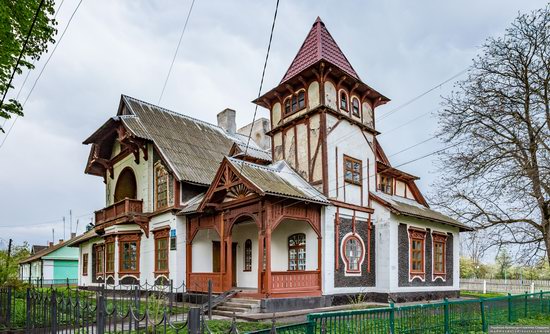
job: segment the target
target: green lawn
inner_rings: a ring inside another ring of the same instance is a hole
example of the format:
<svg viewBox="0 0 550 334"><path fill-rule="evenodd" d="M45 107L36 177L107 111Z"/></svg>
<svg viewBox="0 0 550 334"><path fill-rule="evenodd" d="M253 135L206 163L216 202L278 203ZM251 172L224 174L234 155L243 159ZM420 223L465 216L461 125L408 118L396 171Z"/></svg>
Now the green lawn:
<svg viewBox="0 0 550 334"><path fill-rule="evenodd" d="M490 292L483 294L482 292L472 291L461 291L460 294L461 297L478 298L489 298L505 296L508 294L495 292Z"/></svg>

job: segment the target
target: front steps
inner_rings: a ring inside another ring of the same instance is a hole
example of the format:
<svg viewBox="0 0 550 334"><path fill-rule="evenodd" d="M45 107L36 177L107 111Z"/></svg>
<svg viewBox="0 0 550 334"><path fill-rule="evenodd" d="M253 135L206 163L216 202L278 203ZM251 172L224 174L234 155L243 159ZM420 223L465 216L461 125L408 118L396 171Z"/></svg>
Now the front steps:
<svg viewBox="0 0 550 334"><path fill-rule="evenodd" d="M218 305L213 309L212 314L215 315L229 317L237 316L248 313L258 313L260 310L260 300L251 298L241 297L239 298L232 298Z"/></svg>

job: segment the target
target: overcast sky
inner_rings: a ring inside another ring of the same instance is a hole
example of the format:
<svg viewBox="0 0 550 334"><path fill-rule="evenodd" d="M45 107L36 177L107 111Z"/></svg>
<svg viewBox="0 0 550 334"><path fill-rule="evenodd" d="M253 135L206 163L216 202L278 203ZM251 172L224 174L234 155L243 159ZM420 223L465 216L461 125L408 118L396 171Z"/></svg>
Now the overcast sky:
<svg viewBox="0 0 550 334"><path fill-rule="evenodd" d="M96 210L104 207L104 185L101 178L83 174L90 148L81 142L115 113L122 93L153 103L157 103L191 1L84 0L25 107L25 117L19 119L0 151L0 247L5 247L7 239L12 238L19 244L26 240L32 243L44 244L52 238L51 230L55 227L55 239L64 238L61 217L66 216L68 237L69 209L73 211L73 231L79 218L78 233L82 232ZM388 116L384 115L431 88L467 68L487 37L501 35L520 11L524 12L545 6L545 1L490 0L420 1L297 1L281 0L265 82L264 92L274 87L280 80L299 48L316 17L320 16L362 80L393 101L376 110L381 142L394 166L438 149L442 146L434 139L401 153L393 154L431 137L437 128L436 112L442 97L452 89L451 82ZM240 127L251 121L254 108L250 101L256 98L276 0L224 1L196 0L161 106L214 123L216 114L227 107L237 110L237 122ZM419 184L422 191L430 193L430 185L437 176L431 157L401 167L406 171L421 177ZM58 15L60 35L79 0L65 0ZM44 55L23 88L21 96L26 96L45 60ZM20 89L25 73L17 78L12 96ZM260 116L267 117L267 110L261 110ZM6 123L6 129L11 126L13 119ZM400 128L395 129L410 120L415 120Z"/></svg>

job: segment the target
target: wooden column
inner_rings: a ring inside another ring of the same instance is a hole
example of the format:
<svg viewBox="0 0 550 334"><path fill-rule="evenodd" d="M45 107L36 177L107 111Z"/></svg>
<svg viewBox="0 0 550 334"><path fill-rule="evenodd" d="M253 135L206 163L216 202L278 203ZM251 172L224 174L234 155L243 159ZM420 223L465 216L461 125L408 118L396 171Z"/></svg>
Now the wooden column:
<svg viewBox="0 0 550 334"><path fill-rule="evenodd" d="M258 293L263 293L262 284L263 263L263 252L264 236L261 230L259 230L258 235Z"/></svg>
<svg viewBox="0 0 550 334"><path fill-rule="evenodd" d="M189 287L190 285L190 278L192 270L192 241L188 240L187 239L186 246L186 279L185 286Z"/></svg>
<svg viewBox="0 0 550 334"><path fill-rule="evenodd" d="M230 232L226 238L226 248L227 246L226 253L227 258L226 271L226 287L226 291L231 289L232 287L232 277L233 273L232 260L233 262L232 253L232 237Z"/></svg>
<svg viewBox="0 0 550 334"><path fill-rule="evenodd" d="M266 292L269 296L271 293L271 285L272 287L271 280L271 226L269 225L266 230L266 240L265 238L266 246L266 284Z"/></svg>

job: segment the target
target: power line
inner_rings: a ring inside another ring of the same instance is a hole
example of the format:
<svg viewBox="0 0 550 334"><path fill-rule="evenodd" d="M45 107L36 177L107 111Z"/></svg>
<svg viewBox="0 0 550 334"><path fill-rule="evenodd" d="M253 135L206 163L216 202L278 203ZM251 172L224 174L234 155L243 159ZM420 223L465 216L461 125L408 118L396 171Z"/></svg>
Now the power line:
<svg viewBox="0 0 550 334"><path fill-rule="evenodd" d="M158 103L159 105L161 101L168 81L179 50L181 43L183 37L186 30L190 16L192 12L195 1L196 0L192 0L192 2L187 15L178 43L171 63L165 80L163 86L161 93L159 97L157 105Z"/></svg>
<svg viewBox="0 0 550 334"><path fill-rule="evenodd" d="M413 103L438 88L439 88L447 83L460 76L467 72L469 69L469 67L465 69L447 79L431 88L417 96L413 98L401 105L389 111L379 118L379 122L380 121L388 117L392 114L396 112Z"/></svg>
<svg viewBox="0 0 550 334"><path fill-rule="evenodd" d="M20 52L14 68L11 75L5 90L4 90L2 99L0 102L0 108L2 107L14 77L17 71L19 64L24 53L29 40L42 7L45 1L41 0L33 18L30 28L26 36L24 43Z"/></svg>
<svg viewBox="0 0 550 334"><path fill-rule="evenodd" d="M432 140L438 136L436 136L435 135L431 137L415 144L401 150L386 157L388 157L388 158L399 154L409 150L420 145L425 143L431 140Z"/></svg>
<svg viewBox="0 0 550 334"><path fill-rule="evenodd" d="M29 224L25 224L7 225L0 225L0 228L9 228L20 227L37 226L50 224L55 223L59 223L63 221L63 218L58 218L60 219L55 219L46 221ZM93 212L89 213L77 216L74 218L79 218L89 216L93 214Z"/></svg>
<svg viewBox="0 0 550 334"><path fill-rule="evenodd" d="M35 80L33 84L22 105L24 107L33 92L36 85L38 81L42 75L46 67L57 49L69 27L73 19L83 0L80 0L71 15L66 26L65 27L57 43L55 44L53 49L46 61L39 74ZM2 143L0 143L0 149L2 148L13 128L20 116L16 116L8 131L3 139Z"/></svg>
<svg viewBox="0 0 550 334"><path fill-rule="evenodd" d="M266 69L268 62L272 41L278 10L279 0L277 0L273 19L270 34L268 46L264 63L263 68L257 99L261 96ZM253 125L257 116L258 104L255 104L255 108L251 125L244 152L244 156L246 156L250 141L252 135Z"/></svg>

